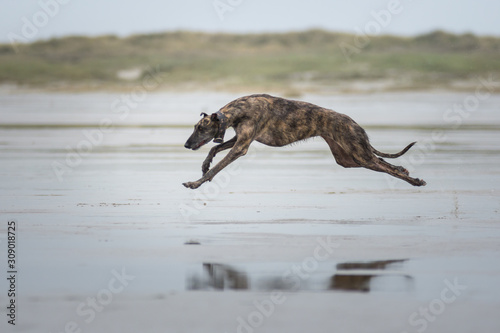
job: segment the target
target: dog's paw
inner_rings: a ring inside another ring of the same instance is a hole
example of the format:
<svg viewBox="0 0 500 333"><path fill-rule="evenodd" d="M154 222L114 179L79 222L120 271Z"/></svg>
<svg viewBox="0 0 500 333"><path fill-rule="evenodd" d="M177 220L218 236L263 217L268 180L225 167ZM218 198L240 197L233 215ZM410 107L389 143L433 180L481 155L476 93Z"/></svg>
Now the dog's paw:
<svg viewBox="0 0 500 333"><path fill-rule="evenodd" d="M424 180L420 179L417 178L418 183L419 182L418 186L426 186L427 184Z"/></svg>
<svg viewBox="0 0 500 333"><path fill-rule="evenodd" d="M213 158L212 156L208 156L204 161L202 164L202 172L204 176L209 170L212 162Z"/></svg>
<svg viewBox="0 0 500 333"><path fill-rule="evenodd" d="M209 171L210 167L210 163L203 163L202 168L202 174L203 176Z"/></svg>
<svg viewBox="0 0 500 333"><path fill-rule="evenodd" d="M196 189L201 186L201 182L195 181L197 182L187 182L182 184L187 188L194 189Z"/></svg>

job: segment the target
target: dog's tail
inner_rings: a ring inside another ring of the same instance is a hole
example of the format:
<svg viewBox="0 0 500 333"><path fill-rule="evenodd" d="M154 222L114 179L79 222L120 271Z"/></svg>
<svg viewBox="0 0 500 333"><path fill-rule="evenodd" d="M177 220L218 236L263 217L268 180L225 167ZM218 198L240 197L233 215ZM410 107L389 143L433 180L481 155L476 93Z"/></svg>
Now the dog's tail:
<svg viewBox="0 0 500 333"><path fill-rule="evenodd" d="M390 158L396 158L401 156L407 152L416 142L412 142L401 151L399 153L391 154L384 153L377 150L372 146L371 147L372 151L377 155L381 157Z"/></svg>

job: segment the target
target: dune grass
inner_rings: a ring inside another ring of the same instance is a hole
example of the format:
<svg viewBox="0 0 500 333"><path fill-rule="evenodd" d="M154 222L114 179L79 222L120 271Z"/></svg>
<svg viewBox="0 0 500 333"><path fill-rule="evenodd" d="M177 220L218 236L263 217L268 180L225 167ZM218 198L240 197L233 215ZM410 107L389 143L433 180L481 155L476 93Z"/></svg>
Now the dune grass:
<svg viewBox="0 0 500 333"><path fill-rule="evenodd" d="M456 80L464 81L471 80L479 76L500 74L500 39L492 37L478 37L470 34L458 35L436 32L412 38L389 36L370 36L367 45L356 46L356 36L317 30L277 34L212 34L181 31L119 38L114 36L90 37L68 37L17 45L17 51L10 45L0 45L0 82L26 86L45 87L70 87L75 86L120 87L139 83L146 73L146 68L155 68L161 71L163 87L176 88L187 85L208 89L236 89L240 88L281 89L331 87L357 82L367 82L383 80L390 82L387 89L450 88ZM128 80L119 77L118 72L136 68L143 74ZM346 56L345 44L357 50Z"/></svg>

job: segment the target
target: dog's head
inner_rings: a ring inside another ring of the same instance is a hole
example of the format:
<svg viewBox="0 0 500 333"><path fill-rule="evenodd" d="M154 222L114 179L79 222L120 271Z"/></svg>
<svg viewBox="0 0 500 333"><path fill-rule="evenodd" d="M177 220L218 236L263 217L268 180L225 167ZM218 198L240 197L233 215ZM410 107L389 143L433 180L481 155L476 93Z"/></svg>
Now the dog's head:
<svg viewBox="0 0 500 333"><path fill-rule="evenodd" d="M193 133L186 142L184 146L188 149L196 150L209 142L213 139L218 143L223 141L225 126L220 118L222 117L218 113L214 113L210 115L202 113L203 118L194 126L194 131Z"/></svg>

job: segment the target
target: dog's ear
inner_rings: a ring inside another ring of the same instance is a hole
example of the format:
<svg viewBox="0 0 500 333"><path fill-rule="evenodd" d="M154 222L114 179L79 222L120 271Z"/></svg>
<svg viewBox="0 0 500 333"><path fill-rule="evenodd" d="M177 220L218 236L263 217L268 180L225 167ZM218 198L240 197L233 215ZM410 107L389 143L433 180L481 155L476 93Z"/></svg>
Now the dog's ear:
<svg viewBox="0 0 500 333"><path fill-rule="evenodd" d="M214 121L219 121L219 119L217 113L213 113L212 115L211 113L211 120Z"/></svg>
<svg viewBox="0 0 500 333"><path fill-rule="evenodd" d="M206 117L209 115L203 112L199 115L201 116Z"/></svg>

